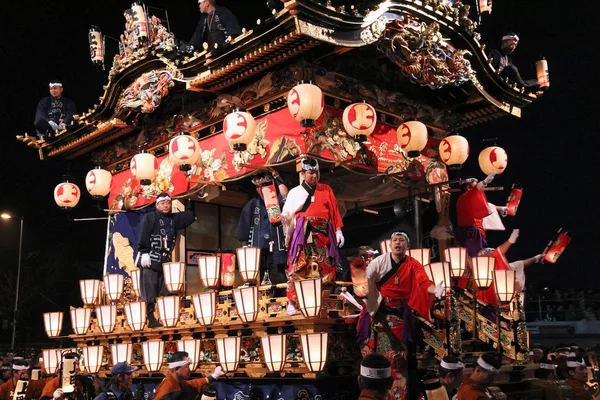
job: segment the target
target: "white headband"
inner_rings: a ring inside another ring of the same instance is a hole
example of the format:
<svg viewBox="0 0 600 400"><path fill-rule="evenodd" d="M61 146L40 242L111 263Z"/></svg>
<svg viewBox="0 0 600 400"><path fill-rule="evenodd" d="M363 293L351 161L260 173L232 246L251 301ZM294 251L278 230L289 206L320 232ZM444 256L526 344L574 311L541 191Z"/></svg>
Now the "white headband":
<svg viewBox="0 0 600 400"><path fill-rule="evenodd" d="M480 357L477 360L477 364L483 369L493 373L497 373L500 371L492 365L486 362Z"/></svg>
<svg viewBox="0 0 600 400"><path fill-rule="evenodd" d="M385 379L391 377L391 367L383 368L371 368L360 365L360 375L367 378L378 379Z"/></svg>
<svg viewBox="0 0 600 400"><path fill-rule="evenodd" d="M395 236L402 236L406 239L407 243L411 244L410 243L410 240L408 236L405 232L393 232L390 238L393 238Z"/></svg>
<svg viewBox="0 0 600 400"><path fill-rule="evenodd" d="M192 360L188 358L188 359L180 361L172 362L167 365L169 365L169 369L172 369L188 365L192 363Z"/></svg>
<svg viewBox="0 0 600 400"><path fill-rule="evenodd" d="M16 371L23 370L28 370L29 368L28 366L22 365L14 365L13 363L12 368L14 370L18 370Z"/></svg>
<svg viewBox="0 0 600 400"><path fill-rule="evenodd" d="M56 86L61 87L63 86L62 83L50 83L49 86L50 87Z"/></svg>
<svg viewBox="0 0 600 400"><path fill-rule="evenodd" d="M167 194L159 194L156 199L156 203L158 203L165 200L171 200L171 197Z"/></svg>
<svg viewBox="0 0 600 400"><path fill-rule="evenodd" d="M520 40L518 36L516 35L506 35L502 37L502 41L506 40L515 39L517 41L519 41Z"/></svg>
<svg viewBox="0 0 600 400"><path fill-rule="evenodd" d="M570 368L584 367L586 366L585 361L580 362L576 361L567 361L567 367Z"/></svg>
<svg viewBox="0 0 600 400"><path fill-rule="evenodd" d="M457 363L449 363L442 360L440 363L440 367L445 369L448 370L453 370L464 369L464 364L460 361L455 362Z"/></svg>
<svg viewBox="0 0 600 400"><path fill-rule="evenodd" d="M553 364L541 363L540 364L540 368L542 369L551 370L555 370L555 366Z"/></svg>

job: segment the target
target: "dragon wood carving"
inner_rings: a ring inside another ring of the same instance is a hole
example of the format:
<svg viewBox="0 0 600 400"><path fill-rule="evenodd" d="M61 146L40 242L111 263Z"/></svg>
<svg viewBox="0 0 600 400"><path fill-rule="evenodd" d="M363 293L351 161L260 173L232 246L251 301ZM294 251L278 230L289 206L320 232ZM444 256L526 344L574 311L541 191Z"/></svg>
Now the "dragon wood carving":
<svg viewBox="0 0 600 400"><path fill-rule="evenodd" d="M382 52L393 62L400 67L403 74L419 85L426 86L432 89L438 89L447 85L460 85L470 80L473 72L469 62L464 56L470 52L464 50L456 50L446 43L439 31L439 25L435 22L428 24L407 21L395 20L389 22L383 35L378 44L378 49Z"/></svg>

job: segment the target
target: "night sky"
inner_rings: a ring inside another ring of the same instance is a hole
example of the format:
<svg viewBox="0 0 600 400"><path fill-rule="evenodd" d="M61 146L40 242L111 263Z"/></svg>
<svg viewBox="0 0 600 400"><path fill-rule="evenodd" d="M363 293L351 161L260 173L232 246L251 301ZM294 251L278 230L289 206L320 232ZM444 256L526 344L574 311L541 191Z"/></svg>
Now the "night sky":
<svg viewBox="0 0 600 400"><path fill-rule="evenodd" d="M544 97L525 109L521 119L509 117L462 132L471 142L471 154L464 171L483 178L477 164L477 153L488 144L480 142L482 138L496 137L509 156L508 169L495 182L508 188L513 181L524 183L524 196L517 217L507 225L508 232L490 237L493 245L507 238L512 226L521 228L521 237L509 254L510 261L540 253L559 226L566 225L575 239L557 264L533 266L528 274L528 283L535 281L561 285L593 286L600 274L596 254L600 236L595 225L598 218L596 202L600 192L594 177L600 166L597 154L600 142L595 98L600 89L595 69L600 63L596 42L597 28L593 20L599 8L590 1L572 3L535 0L495 0L492 16L483 16L482 41L492 48L498 45L502 33L513 30L522 38L512 59L526 79L535 77L535 60L542 54L549 62L551 87ZM107 40L107 72L94 67L89 60L87 34L90 24L99 25L106 34L117 38L124 28L123 11L131 5L128 1L95 1L83 2L21 0L3 3L0 53L5 72L0 86L2 119L0 170L0 208L25 217L23 279L26 285L22 308L37 307L50 310L78 298L78 286L73 276L95 278L101 276L106 222L73 222L53 202L53 189L65 172L74 175L79 186L85 190L84 177L91 166L84 158L70 165L61 161L39 161L36 151L16 141L15 135L33 131L33 119L38 99L48 95L48 80L60 78L65 86L64 96L75 100L79 111L85 111L97 102L103 91L112 57L117 50L116 43ZM147 5L168 9L171 28L177 38L189 40L199 17L196 0L174 2L152 0ZM1 220L0 225L0 277L10 281L16 268L19 223ZM257 18L269 17L263 1L222 0L221 4L237 13L242 26L252 28ZM73 218L105 216L85 192L79 205L72 213ZM0 296L0 313L12 308L11 300ZM500 204L506 201L506 193L489 195L490 201Z"/></svg>

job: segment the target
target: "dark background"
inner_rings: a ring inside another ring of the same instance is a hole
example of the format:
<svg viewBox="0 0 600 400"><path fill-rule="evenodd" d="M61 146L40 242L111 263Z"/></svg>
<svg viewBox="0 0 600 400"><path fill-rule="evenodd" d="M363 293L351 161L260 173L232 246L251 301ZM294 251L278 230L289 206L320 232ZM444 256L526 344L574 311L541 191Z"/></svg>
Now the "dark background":
<svg viewBox="0 0 600 400"><path fill-rule="evenodd" d="M574 241L556 265L535 265L528 273L528 282L558 286L594 287L600 275L596 255L598 245L596 200L599 193L595 176L599 166L597 152L599 147L596 93L600 90L596 71L600 58L595 42L598 32L595 20L600 7L589 1L572 3L536 0L495 0L491 16L484 16L481 42L496 48L503 33L510 30L517 32L522 40L512 57L525 79L535 77L535 61L543 54L549 62L551 87L546 95L524 110L522 119L509 117L462 132L471 142L471 156L463 169L483 179L477 164L477 153L488 144L480 142L482 138L496 137L509 156L508 169L495 182L508 188L514 180L524 183L524 195L517 218L507 225L508 232L491 235L490 243L496 245L506 239L512 227L521 227L521 237L509 254L510 261L539 253L559 227L566 226L572 234ZM3 4L0 54L4 71L0 91L2 133L0 137L0 209L25 217L20 309L21 313L18 342L38 335L42 312L79 304L78 278L97 278L101 275L106 232L106 222L69 222L67 215L58 209L53 200L53 190L66 172L74 175L80 188L84 188L84 177L91 166L84 159L74 164L53 160L39 161L36 151L16 141L15 135L33 131L32 123L38 99L48 95L48 80L55 78L61 79L65 87L64 95L74 100L80 113L98 102L117 44L107 39L107 72L94 67L89 60L87 32L90 25L99 25L104 33L117 38L124 28L123 11L131 5L128 1L92 1L86 2L22 0ZM7 322L12 316L18 248L19 221L0 221L0 278L4 288L0 293L0 336L6 338ZM196 0L169 1L151 0L146 5L168 9L171 29L178 39L190 39L199 16ZM218 2L236 12L242 26L252 28L257 18L267 18L268 12L263 1L222 0ZM70 218L105 216L85 192ZM501 204L507 199L505 193L489 195L490 201Z"/></svg>

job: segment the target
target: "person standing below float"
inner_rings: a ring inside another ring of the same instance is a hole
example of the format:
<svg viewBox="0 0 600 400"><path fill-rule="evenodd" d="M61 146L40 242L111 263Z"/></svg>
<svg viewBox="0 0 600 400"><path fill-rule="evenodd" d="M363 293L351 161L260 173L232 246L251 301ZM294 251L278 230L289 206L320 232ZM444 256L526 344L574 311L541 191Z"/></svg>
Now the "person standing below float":
<svg viewBox="0 0 600 400"><path fill-rule="evenodd" d="M190 364L194 361L189 358L189 353L177 351L173 354L169 363L169 370L160 384L156 387L153 398L155 400L160 400L171 392L182 391L186 392L194 398L203 392L208 384L216 380L225 375L222 370L221 366L217 366L214 371L209 377L205 378L189 379L191 373Z"/></svg>
<svg viewBox="0 0 600 400"><path fill-rule="evenodd" d="M138 368L129 366L126 362L117 362L111 369L110 382L110 386L107 390L100 393L96 396L94 400L130 400L134 398L134 395L130 388L132 384L132 373L138 370Z"/></svg>
<svg viewBox="0 0 600 400"><path fill-rule="evenodd" d="M361 362L360 367L360 374L358 378L359 386L361 392L358 400L386 400L393 381L391 374L391 365L389 360L382 355L376 353L367 355Z"/></svg>
<svg viewBox="0 0 600 400"><path fill-rule="evenodd" d="M449 399L453 399L457 391L461 384L463 377L464 364L462 362L457 356L446 356L441 360L438 371L440 382L445 389Z"/></svg>
<svg viewBox="0 0 600 400"><path fill-rule="evenodd" d="M462 383L457 394L457 400L485 400L493 398L488 388L492 384L495 377L498 373L501 367L500 361L490 354L484 354L478 358L470 376L463 377Z"/></svg>
<svg viewBox="0 0 600 400"><path fill-rule="evenodd" d="M272 284L286 283L285 269L287 258L287 251L285 245L285 238L281 221L272 223L265 204L264 189L276 183L275 193L270 193L272 196L271 201L278 201L277 210L284 203L288 193L288 189L281 177L275 171L272 176L266 173L262 173L255 177L252 181L256 188L258 195L247 202L242 211L236 230L235 237L242 242L243 246L262 248L261 277L267 272Z"/></svg>
<svg viewBox="0 0 600 400"><path fill-rule="evenodd" d="M581 358L577 357L568 357L566 364L568 376L566 383L572 388L572 400L600 400L600 392L594 392L591 387L587 386L588 376L588 372L585 361Z"/></svg>
<svg viewBox="0 0 600 400"><path fill-rule="evenodd" d="M434 295L441 296L443 292L442 282L436 287L428 277L422 265L406 253L409 248L409 238L405 232L394 232L391 236L391 244L392 252L383 254L372 260L367 267L368 291L366 306L362 310L358 325L358 342L364 345L362 354L375 352L386 355L392 366L393 385L388 395L388 399L407 399L406 380L407 374L405 344L414 345L421 343L421 334L413 311L429 321L430 309L433 304Z"/></svg>
<svg viewBox="0 0 600 400"><path fill-rule="evenodd" d="M190 44L197 50L202 51L204 42L208 42L208 51L214 50L215 43L219 46L224 45L228 37L234 38L242 33L239 23L235 15L228 9L224 7L216 5L216 0L198 0L199 9L202 14L191 39Z"/></svg>
<svg viewBox="0 0 600 400"><path fill-rule="evenodd" d="M49 86L50 96L41 99L38 104L35 117L34 124L37 134L39 140L46 137L50 138L60 131L65 130L67 126L71 123L76 112L76 107L74 102L68 98L62 96L63 90L63 84L58 80L51 80Z"/></svg>
<svg viewBox="0 0 600 400"><path fill-rule="evenodd" d="M319 165L317 160L313 158L302 159L302 169L301 174L302 184L290 190L282 212L283 221L286 232L286 241L289 249L288 260L288 297L289 301L287 312L289 316L296 313L296 296L293 281L316 277L322 277L324 283L335 281L336 277L336 267L340 264L338 248L344 246L344 237L341 230L343 226L342 220L334 193L329 185L319 183L320 177Z"/></svg>
<svg viewBox="0 0 600 400"><path fill-rule="evenodd" d="M177 231L186 228L197 219L191 210L173 213L171 197L166 193L160 193L156 199L156 210L145 215L141 223L141 230L138 245L138 253L140 269L141 295L142 299L147 305L147 314L148 328L154 328L162 326L154 314L157 297L169 295L164 280L162 264L171 261L171 252L173 251L176 239Z"/></svg>
<svg viewBox="0 0 600 400"><path fill-rule="evenodd" d="M39 380L30 380L30 371L31 369L28 363L23 360L15 360L12 366L13 374L12 378L0 385L0 400L12 400L19 381L26 381L27 383L24 400L36 400L40 398L45 384L52 378L48 378Z"/></svg>

